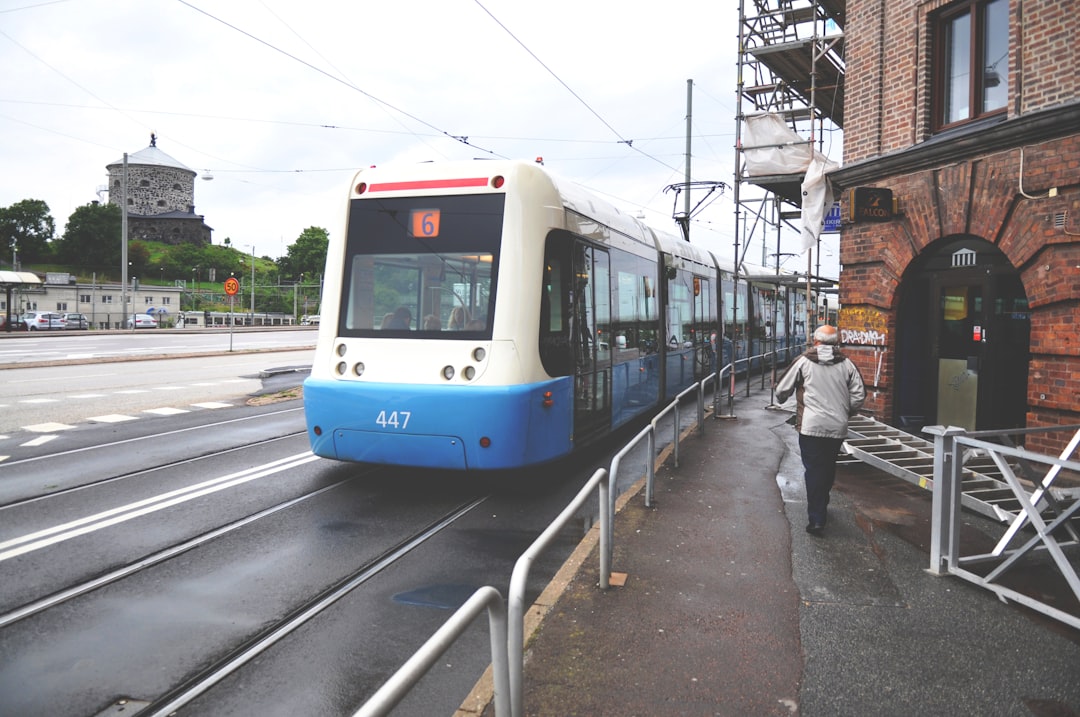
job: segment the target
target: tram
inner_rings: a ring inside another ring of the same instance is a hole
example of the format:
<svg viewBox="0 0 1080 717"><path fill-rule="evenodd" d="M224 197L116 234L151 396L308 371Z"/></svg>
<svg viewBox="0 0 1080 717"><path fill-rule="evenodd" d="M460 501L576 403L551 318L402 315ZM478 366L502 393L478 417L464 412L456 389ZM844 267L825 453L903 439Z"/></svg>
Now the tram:
<svg viewBox="0 0 1080 717"><path fill-rule="evenodd" d="M806 291L739 280L711 254L673 236L661 234L577 185L558 179L537 163L484 160L370 168L356 174L350 190L344 234L330 238L319 332L312 372L303 385L307 430L314 454L343 461L474 471L503 470L556 460L669 403L680 391L734 360L763 351L765 340L798 351L805 342L805 326L795 321Z"/></svg>

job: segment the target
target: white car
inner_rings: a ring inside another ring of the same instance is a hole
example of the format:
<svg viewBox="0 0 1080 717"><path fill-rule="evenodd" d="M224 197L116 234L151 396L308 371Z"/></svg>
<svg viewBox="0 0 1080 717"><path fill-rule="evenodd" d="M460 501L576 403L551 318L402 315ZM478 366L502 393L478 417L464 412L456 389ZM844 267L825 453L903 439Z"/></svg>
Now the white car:
<svg viewBox="0 0 1080 717"><path fill-rule="evenodd" d="M151 316L146 314L136 314L128 318L127 324L127 328L157 328L158 324L157 320Z"/></svg>

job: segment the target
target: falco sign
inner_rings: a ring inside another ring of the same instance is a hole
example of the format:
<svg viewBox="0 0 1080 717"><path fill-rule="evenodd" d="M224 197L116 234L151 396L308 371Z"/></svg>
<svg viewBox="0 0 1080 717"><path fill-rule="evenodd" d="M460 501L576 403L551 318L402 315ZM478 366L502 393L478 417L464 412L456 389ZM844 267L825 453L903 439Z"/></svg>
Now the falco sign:
<svg viewBox="0 0 1080 717"><path fill-rule="evenodd" d="M851 190L848 198L849 220L853 222L878 222L891 221L895 216L896 212L895 201L891 189L871 187L859 187Z"/></svg>

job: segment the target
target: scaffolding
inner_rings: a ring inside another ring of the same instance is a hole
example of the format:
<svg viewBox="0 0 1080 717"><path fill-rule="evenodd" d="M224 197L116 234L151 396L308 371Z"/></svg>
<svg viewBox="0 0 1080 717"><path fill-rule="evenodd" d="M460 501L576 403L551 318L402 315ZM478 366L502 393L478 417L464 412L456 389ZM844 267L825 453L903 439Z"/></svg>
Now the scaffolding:
<svg viewBox="0 0 1080 717"><path fill-rule="evenodd" d="M740 0L735 184L733 190L735 206L735 251L737 267L741 267L751 247L761 247L761 266L775 266L778 275L783 256L780 246L781 231L786 228L802 233L804 170L749 171L748 152L765 150L787 153L819 154L827 133L842 129L844 112L843 75L845 0ZM748 121L763 117L784 124L798 139L764 146L744 144ZM834 285L820 275L820 256L815 271L811 271L812 252L807 257L805 276L808 290ZM770 256L770 239L775 232L775 251ZM808 327L811 307L808 301Z"/></svg>

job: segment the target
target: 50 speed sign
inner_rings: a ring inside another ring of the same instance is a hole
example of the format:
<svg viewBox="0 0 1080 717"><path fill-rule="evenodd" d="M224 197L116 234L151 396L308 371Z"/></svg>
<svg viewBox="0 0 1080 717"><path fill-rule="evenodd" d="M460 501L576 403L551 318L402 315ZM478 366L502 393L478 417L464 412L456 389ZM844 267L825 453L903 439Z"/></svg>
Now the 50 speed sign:
<svg viewBox="0 0 1080 717"><path fill-rule="evenodd" d="M224 282L224 290L227 295L232 296L236 295L239 291L240 287L237 278L231 277Z"/></svg>

